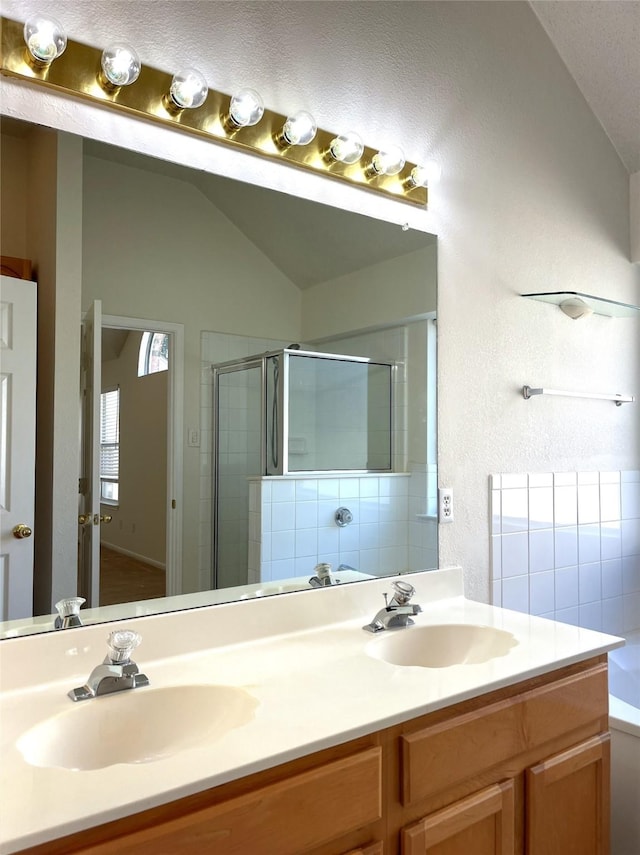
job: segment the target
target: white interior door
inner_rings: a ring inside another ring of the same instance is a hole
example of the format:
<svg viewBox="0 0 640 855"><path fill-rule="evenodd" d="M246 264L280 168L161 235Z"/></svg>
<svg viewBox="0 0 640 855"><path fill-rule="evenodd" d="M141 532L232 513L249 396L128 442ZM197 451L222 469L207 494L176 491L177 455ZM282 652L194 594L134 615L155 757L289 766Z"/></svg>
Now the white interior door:
<svg viewBox="0 0 640 855"><path fill-rule="evenodd" d="M100 412L102 329L102 301L96 300L85 316L83 342L82 403L82 458L81 490L79 498L79 594L87 599L87 607L99 606L100 587Z"/></svg>
<svg viewBox="0 0 640 855"><path fill-rule="evenodd" d="M33 541L35 462L36 329L37 317L37 288L36 283L2 275L0 283L0 504L1 528L0 567L0 620L10 620L31 617L33 613Z"/></svg>

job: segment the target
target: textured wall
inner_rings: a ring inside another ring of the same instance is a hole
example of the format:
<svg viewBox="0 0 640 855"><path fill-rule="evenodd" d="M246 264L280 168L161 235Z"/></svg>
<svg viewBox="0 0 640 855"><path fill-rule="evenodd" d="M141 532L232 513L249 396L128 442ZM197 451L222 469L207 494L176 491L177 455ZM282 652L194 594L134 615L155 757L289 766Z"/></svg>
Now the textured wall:
<svg viewBox="0 0 640 855"><path fill-rule="evenodd" d="M461 562L472 597L489 598L489 513L486 477L495 472L637 469L640 464L640 429L637 405L618 408L601 403L568 399L524 401L517 392L524 384L633 393L640 399L640 337L638 322L593 318L573 323L556 309L519 298L519 292L571 288L632 302L640 300L640 271L629 264L629 178L612 146L526 3L365 3L357 2L111 3L107 17L98 2L48 4L76 38L103 45L118 31L136 44L144 61L168 68L196 61L218 88L228 92L240 85L256 85L274 110L311 108L324 128L356 127L368 143L402 142L411 160L436 157L444 173L426 212L233 152L220 151L198 139L178 140L176 134L55 97L2 80L3 111L211 170L438 233L439 423L440 482L455 489L456 523L441 530L441 563ZM19 17L40 5L29 0L5 0L5 14Z"/></svg>
<svg viewBox="0 0 640 855"><path fill-rule="evenodd" d="M635 263L640 263L640 171L632 174L630 178L630 225L631 233L630 237L631 247L631 260Z"/></svg>

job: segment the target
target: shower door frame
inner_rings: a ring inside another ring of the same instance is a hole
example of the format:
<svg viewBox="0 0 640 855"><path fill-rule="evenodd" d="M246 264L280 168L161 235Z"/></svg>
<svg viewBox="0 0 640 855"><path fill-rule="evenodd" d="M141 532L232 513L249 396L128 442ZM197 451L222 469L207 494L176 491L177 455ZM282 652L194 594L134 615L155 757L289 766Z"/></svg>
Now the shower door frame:
<svg viewBox="0 0 640 855"><path fill-rule="evenodd" d="M265 354L231 361L212 366L213 383L212 396L213 409L212 430L212 461L213 465L212 480L212 544L211 567L211 584L212 590L218 590L218 546L219 508L218 495L219 489L218 480L220 471L219 450L219 434L220 430L219 419L219 375L236 373L255 368L260 368L260 472L258 476L265 471L265 444L263 439L265 430Z"/></svg>

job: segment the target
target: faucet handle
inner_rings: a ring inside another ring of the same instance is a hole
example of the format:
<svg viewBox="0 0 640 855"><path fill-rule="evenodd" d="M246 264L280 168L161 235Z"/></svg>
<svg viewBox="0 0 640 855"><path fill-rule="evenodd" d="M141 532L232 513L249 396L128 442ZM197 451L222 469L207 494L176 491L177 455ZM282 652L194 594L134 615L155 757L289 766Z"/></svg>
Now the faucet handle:
<svg viewBox="0 0 640 855"><path fill-rule="evenodd" d="M324 562L316 565L314 569L314 573L319 579L323 581L329 578L330 580L332 573L332 565L329 563L324 563Z"/></svg>
<svg viewBox="0 0 640 855"><path fill-rule="evenodd" d="M399 580L395 580L391 585L395 592L394 597L396 601L399 605L404 605L410 601L415 592L415 588L410 583Z"/></svg>
<svg viewBox="0 0 640 855"><path fill-rule="evenodd" d="M83 597L71 597L62 599L55 604L55 607L58 612L54 625L56 629L63 629L82 625L79 615L81 607L86 601Z"/></svg>
<svg viewBox="0 0 640 855"><path fill-rule="evenodd" d="M141 643L142 637L139 633L129 630L118 630L110 633L107 640L109 648L108 659L112 664L125 664L129 662L132 651Z"/></svg>

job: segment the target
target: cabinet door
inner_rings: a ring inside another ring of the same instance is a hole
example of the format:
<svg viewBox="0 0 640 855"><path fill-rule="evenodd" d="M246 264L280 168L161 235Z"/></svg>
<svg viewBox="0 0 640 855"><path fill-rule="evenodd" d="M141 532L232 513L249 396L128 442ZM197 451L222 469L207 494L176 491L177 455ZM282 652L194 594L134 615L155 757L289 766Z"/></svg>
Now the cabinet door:
<svg viewBox="0 0 640 855"><path fill-rule="evenodd" d="M608 734L601 734L558 754L527 770L527 855L609 855L609 771L610 739Z"/></svg>
<svg viewBox="0 0 640 855"><path fill-rule="evenodd" d="M514 855L515 816L514 811L514 790L512 781L506 781L486 788L422 819L402 831L402 855L480 855Z"/></svg>

